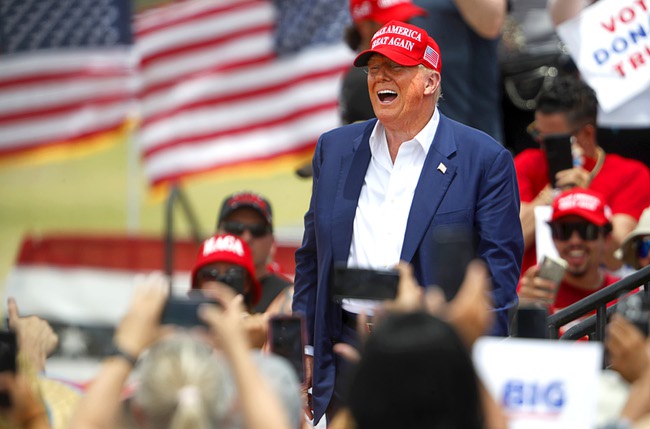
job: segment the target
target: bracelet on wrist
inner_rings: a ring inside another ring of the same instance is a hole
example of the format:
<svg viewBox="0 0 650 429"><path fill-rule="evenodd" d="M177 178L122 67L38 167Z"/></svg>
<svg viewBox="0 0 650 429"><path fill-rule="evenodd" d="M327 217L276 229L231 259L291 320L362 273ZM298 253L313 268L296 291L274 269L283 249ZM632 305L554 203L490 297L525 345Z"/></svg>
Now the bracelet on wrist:
<svg viewBox="0 0 650 429"><path fill-rule="evenodd" d="M133 368L136 364L138 359L139 358L127 352L126 352L114 343L113 343L111 347L105 357L118 357L123 359L129 363Z"/></svg>

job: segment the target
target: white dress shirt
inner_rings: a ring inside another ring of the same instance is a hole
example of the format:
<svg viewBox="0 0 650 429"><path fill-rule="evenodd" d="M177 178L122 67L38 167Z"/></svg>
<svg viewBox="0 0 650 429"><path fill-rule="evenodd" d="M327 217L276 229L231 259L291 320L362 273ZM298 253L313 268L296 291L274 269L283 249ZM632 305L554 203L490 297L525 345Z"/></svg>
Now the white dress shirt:
<svg viewBox="0 0 650 429"><path fill-rule="evenodd" d="M409 214L414 194L424 163L438 126L440 117L437 108L430 120L422 130L411 140L403 142L400 146L394 164L391 159L384 127L378 120L369 139L371 157L359 198L353 225L353 232L348 261L348 267L355 267L379 269L391 269L399 262ZM368 314L377 303L360 300L343 300L343 307L346 311L357 313L363 310Z"/></svg>

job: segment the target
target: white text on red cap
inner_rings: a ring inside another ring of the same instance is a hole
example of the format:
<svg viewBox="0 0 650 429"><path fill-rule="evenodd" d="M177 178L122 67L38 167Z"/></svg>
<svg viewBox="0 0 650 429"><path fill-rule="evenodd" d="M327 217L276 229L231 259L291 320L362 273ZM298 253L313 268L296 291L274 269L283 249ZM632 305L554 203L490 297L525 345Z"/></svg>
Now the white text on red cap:
<svg viewBox="0 0 650 429"><path fill-rule="evenodd" d="M404 3L410 3L410 1L406 0L378 0L378 4L380 8L384 9L397 5Z"/></svg>
<svg viewBox="0 0 650 429"><path fill-rule="evenodd" d="M205 242L203 250L203 256L206 256L218 251L224 251L237 254L239 256L244 256L244 250L241 241L237 238L233 236L224 236L222 237L212 237Z"/></svg>
<svg viewBox="0 0 650 429"><path fill-rule="evenodd" d="M591 211L596 211L601 202L600 199L594 196L586 194L571 194L561 198L558 202L558 211L564 211L569 210L575 207Z"/></svg>
<svg viewBox="0 0 650 429"><path fill-rule="evenodd" d="M422 33L418 31L408 28L396 25L387 25L378 30L375 34L373 38L376 39L386 33L391 33L400 35L405 36L418 41L421 42L421 37Z"/></svg>

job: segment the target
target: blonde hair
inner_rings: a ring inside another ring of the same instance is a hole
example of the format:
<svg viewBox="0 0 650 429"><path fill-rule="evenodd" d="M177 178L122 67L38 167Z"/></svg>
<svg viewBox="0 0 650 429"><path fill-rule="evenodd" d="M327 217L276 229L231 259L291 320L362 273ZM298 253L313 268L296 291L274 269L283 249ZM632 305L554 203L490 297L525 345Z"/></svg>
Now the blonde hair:
<svg viewBox="0 0 650 429"><path fill-rule="evenodd" d="M207 345L186 335L176 335L154 345L144 358L139 368L140 382L134 397L135 403L140 406L152 427L172 429L219 429L227 426L234 399L234 391L230 383L226 382L228 376L225 364L214 353L213 349Z"/></svg>

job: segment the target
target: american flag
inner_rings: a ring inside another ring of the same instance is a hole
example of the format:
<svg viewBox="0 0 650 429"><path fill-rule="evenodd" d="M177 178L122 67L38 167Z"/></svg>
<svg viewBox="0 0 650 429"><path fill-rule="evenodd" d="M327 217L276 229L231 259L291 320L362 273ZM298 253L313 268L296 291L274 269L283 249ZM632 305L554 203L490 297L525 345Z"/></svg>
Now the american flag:
<svg viewBox="0 0 650 429"><path fill-rule="evenodd" d="M140 60L142 122L138 139L146 173L152 185L174 181L187 176L250 162L301 155L299 162L310 152L321 133L339 125L337 101L342 73L351 65L353 53L342 41L344 28L350 21L347 0L194 0L173 4L141 13L136 19L136 47Z"/></svg>
<svg viewBox="0 0 650 429"><path fill-rule="evenodd" d="M131 54L131 13L129 0L1 0L0 8L0 160L13 159L18 155L44 153L42 149L80 148L93 139L109 135L114 138L117 132L121 132L132 109L135 90L133 75L135 62Z"/></svg>

